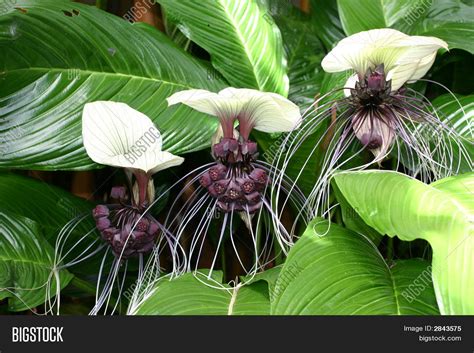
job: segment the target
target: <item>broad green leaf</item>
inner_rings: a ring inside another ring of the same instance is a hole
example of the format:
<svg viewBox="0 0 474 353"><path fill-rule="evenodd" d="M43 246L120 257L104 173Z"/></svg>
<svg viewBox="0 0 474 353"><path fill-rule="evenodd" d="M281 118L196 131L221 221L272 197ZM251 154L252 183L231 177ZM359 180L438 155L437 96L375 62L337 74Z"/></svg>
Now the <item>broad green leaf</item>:
<svg viewBox="0 0 474 353"><path fill-rule="evenodd" d="M317 218L308 227L303 235L291 250L281 272L273 292L275 299L271 306L271 314L280 315L436 315L438 311L429 272L428 264L421 259L399 260L390 268L373 244L367 239L339 226ZM412 284L424 277L422 290L416 296Z"/></svg>
<svg viewBox="0 0 474 353"><path fill-rule="evenodd" d="M279 15L274 17L276 22L282 33L287 60L288 72L290 83L288 98L298 105L303 112L314 102L316 97L320 90L324 74L320 64L324 54L323 48L316 34L318 33L316 28L309 17L294 9L291 12Z"/></svg>
<svg viewBox="0 0 474 353"><path fill-rule="evenodd" d="M438 37L448 42L450 49L459 48L474 53L474 45L471 39L474 33L474 6L463 3L462 0L438 0L434 1L426 0L338 0L339 13L344 31L349 35L365 30L389 27L397 29L409 34L432 36Z"/></svg>
<svg viewBox="0 0 474 353"><path fill-rule="evenodd" d="M328 51L339 41L345 37L339 17L337 5L337 1L331 0L311 0L311 14L317 31L316 33L321 40Z"/></svg>
<svg viewBox="0 0 474 353"><path fill-rule="evenodd" d="M222 284L222 272L214 271L212 278L208 280L206 275L189 273L172 280L165 278L159 280L154 290L140 306L132 310L132 314L141 315L265 315L269 314L269 304L268 285L263 280L251 284L238 286L234 288Z"/></svg>
<svg viewBox="0 0 474 353"><path fill-rule="evenodd" d="M285 73L286 65L280 31L273 21L271 16L265 7L256 0L203 0L199 1L189 0L178 1L172 0L159 0L158 2L164 7L168 15L172 17L179 23L179 27L184 34L194 42L210 53L212 65L227 79L231 86L251 88L278 93L286 97L288 91L288 78Z"/></svg>
<svg viewBox="0 0 474 353"><path fill-rule="evenodd" d="M468 24L462 22L458 23L454 22L443 23L438 25L433 25L432 28L420 33L427 36L432 36L440 38L444 40L449 44L449 48L452 49L456 48L463 49L474 55L474 45L471 39L474 34L474 21Z"/></svg>
<svg viewBox="0 0 474 353"><path fill-rule="evenodd" d="M131 23L93 7L75 2L44 0L18 0L12 8L0 17L0 69L2 73L0 91L0 133L4 136L0 141L0 167L51 170L66 169L73 170L96 168L97 164L91 161L83 148L81 134L81 113L85 103L100 100L108 100L124 102L149 116L163 134L164 148L176 154L198 150L208 146L217 124L216 120L183 106L167 108L166 98L175 92L187 89L200 88L217 91L226 85L217 77L208 79L209 66L195 59L178 47L163 34L151 26Z"/></svg>
<svg viewBox="0 0 474 353"><path fill-rule="evenodd" d="M0 299L9 298L9 311L20 311L34 308L50 300L53 302L59 280L60 288L66 286L73 276L65 270L54 270L54 251L52 247L43 236L42 230L39 224L30 219L0 210Z"/></svg>
<svg viewBox="0 0 474 353"><path fill-rule="evenodd" d="M341 211L343 223L346 228L367 237L369 240L373 242L375 246L379 246L379 245L382 240L383 236L365 223L355 210L347 201L338 189L336 184L332 183L332 188L334 192Z"/></svg>
<svg viewBox="0 0 474 353"><path fill-rule="evenodd" d="M381 233L408 241L420 238L429 242L433 251L432 272L437 301L442 314L474 314L474 263L473 218L474 200L472 196L474 191L474 173L443 179L430 185L426 184L396 172L370 171L361 172L341 172L334 177L338 187L345 198L367 224Z"/></svg>
<svg viewBox="0 0 474 353"><path fill-rule="evenodd" d="M31 219L41 231L45 239L54 247L61 230L66 224L74 219L91 214L94 204L74 196L64 190L41 181L11 173L0 173L0 210ZM92 229L96 229L92 217L86 217L72 231L68 237L65 248L67 249L77 243ZM70 260L81 254L84 249L99 237L98 232L92 232L87 238L82 240L66 258ZM73 267L73 271L89 274L100 267L100 258L90 262ZM67 240L63 238L63 242Z"/></svg>
<svg viewBox="0 0 474 353"><path fill-rule="evenodd" d="M0 210L11 212L28 218L38 223L44 233L46 238L51 240L54 244L55 239L61 228L68 222L76 217L91 214L94 204L90 202L77 197L57 187L51 185L45 182L11 173L0 173ZM77 230L78 236L94 226L94 222L84 222L84 225Z"/></svg>
<svg viewBox="0 0 474 353"><path fill-rule="evenodd" d="M274 299L273 295L275 286L282 268L282 264L277 266L258 273L254 275L248 275L242 278L242 282L248 285L261 281L265 281L268 287L267 290L270 297L270 301L273 301Z"/></svg>
<svg viewBox="0 0 474 353"><path fill-rule="evenodd" d="M444 39L449 45L450 49L456 48L463 49L474 55L474 44L471 39L474 34L474 3L470 2L463 2L463 0L446 0L428 1L424 0L425 5L422 9L420 18L417 19L414 12L408 15L416 22L411 26L415 26L410 30L414 34L419 34L438 37Z"/></svg>
<svg viewBox="0 0 474 353"><path fill-rule="evenodd" d="M348 35L363 31L370 29L381 28L387 27L384 15L383 3L382 0L337 0L339 12L339 14L344 31Z"/></svg>
<svg viewBox="0 0 474 353"><path fill-rule="evenodd" d="M190 51L192 44L191 40L186 37L180 30L175 22L166 15L166 11L162 10L163 14L163 20L165 31L169 38L173 40L177 45L187 51Z"/></svg>

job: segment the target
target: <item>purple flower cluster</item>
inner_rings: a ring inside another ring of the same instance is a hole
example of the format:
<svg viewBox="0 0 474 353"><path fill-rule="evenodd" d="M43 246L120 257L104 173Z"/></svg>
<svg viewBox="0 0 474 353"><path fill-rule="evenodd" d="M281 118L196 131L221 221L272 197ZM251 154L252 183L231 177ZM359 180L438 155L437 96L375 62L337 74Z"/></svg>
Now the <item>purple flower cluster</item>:
<svg viewBox="0 0 474 353"><path fill-rule="evenodd" d="M152 250L158 235L158 232L160 227L157 221L147 214L143 215L136 208L129 206L115 206L97 205L92 212L95 220L97 229L100 231L102 239L110 245L113 252L116 256L120 256L125 259L141 253L146 253Z"/></svg>
<svg viewBox="0 0 474 353"><path fill-rule="evenodd" d="M200 178L200 184L207 189L210 195L217 199L217 205L223 212L240 211L256 212L262 205L262 194L268 182L268 177L265 171L261 168L255 167L252 163L257 152L257 147L255 143L250 141L241 142L232 138L223 138L221 142L213 146L213 151L215 156L218 160L216 165L208 169Z"/></svg>

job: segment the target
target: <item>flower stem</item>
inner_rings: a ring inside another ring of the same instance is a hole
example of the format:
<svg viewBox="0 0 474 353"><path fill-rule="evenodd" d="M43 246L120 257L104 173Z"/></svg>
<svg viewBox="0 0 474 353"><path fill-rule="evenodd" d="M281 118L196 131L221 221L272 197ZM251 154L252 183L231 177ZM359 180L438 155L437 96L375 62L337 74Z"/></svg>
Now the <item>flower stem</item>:
<svg viewBox="0 0 474 353"><path fill-rule="evenodd" d="M387 243L387 263L390 265L392 263L393 259L394 246L394 242L392 237L389 237Z"/></svg>
<svg viewBox="0 0 474 353"><path fill-rule="evenodd" d="M148 184L150 178L147 173L146 173L142 171L138 171L134 173L138 185L139 193L139 198L137 203L137 207L139 208L143 208L145 204L146 201Z"/></svg>

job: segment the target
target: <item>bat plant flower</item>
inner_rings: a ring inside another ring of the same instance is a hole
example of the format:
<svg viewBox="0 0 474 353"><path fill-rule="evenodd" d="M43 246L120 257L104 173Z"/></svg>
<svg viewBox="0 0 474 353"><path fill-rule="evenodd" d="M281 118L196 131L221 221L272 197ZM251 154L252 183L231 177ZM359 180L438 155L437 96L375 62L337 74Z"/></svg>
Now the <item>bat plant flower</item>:
<svg viewBox="0 0 474 353"><path fill-rule="evenodd" d="M409 36L394 29L378 29L358 33L341 40L337 45L322 61L322 66L325 71L331 73L351 70L355 72L346 82L344 94L348 97L349 104L354 111L351 117L352 130L361 143L373 152L376 157L383 158L391 147L398 130L405 129L401 120L412 119L417 121L423 119L419 111L410 109L410 98L405 96L406 90L402 87L408 82L413 82L423 77L434 63L439 48L449 49L447 43L440 39L434 37L416 36Z"/></svg>
<svg viewBox="0 0 474 353"><path fill-rule="evenodd" d="M212 150L213 162L197 169L195 177L185 186L184 190L194 190L189 203L181 208L179 213L184 216L171 218L171 222L179 219L178 229L175 233L179 238L193 218L199 214L198 209L204 209L206 217L201 217L197 227L193 229L193 237L189 258L192 259L196 255L199 260L206 233L213 218L223 218L215 257L222 243L227 227L230 240L240 262L246 272L256 271L259 265L254 262L252 270L248 270L239 257L234 240L236 230L233 225L233 216L236 212L245 223L252 236L253 245L257 247L252 220L256 214L260 218L262 210L268 211L278 234L278 240L283 250L292 243L292 237L284 228L277 217L272 212L271 204L265 194L271 175L275 172L270 164L258 160L257 144L249 138L253 129L269 133L291 131L301 123L301 115L298 107L287 99L275 93L266 93L250 89L225 88L218 93L201 90L188 90L175 93L167 99L170 106L180 103L219 119L219 128L213 139ZM301 194L294 191L296 202L303 203ZM260 249L254 249L258 261ZM216 256L211 263L211 270L215 266ZM288 179L284 177L284 183L289 184Z"/></svg>
<svg viewBox="0 0 474 353"><path fill-rule="evenodd" d="M280 156L284 166L288 164L303 143L312 140L315 147L307 155L307 161L311 160L315 154L325 154L322 166L322 172L308 199L314 212L312 216L318 215L318 206L327 201L328 181L335 169L362 169L376 162L380 164L392 151L394 146L397 146L399 166L403 171L426 180L437 179L456 172L460 166L454 162L453 151L459 148L461 154L468 158L461 144L454 146L457 142L451 137L457 133L441 119L439 114L423 95L406 85L422 79L433 64L439 49L448 49L448 44L439 38L422 36L410 36L396 30L384 28L365 31L352 35L340 41L322 60L322 68L329 73L348 72L346 84L322 96L303 114L303 126L295 133L290 134L284 145L287 150ZM355 166L354 159L367 148L375 158ZM334 94L343 90L342 99ZM326 131L319 135L314 131Z"/></svg>
<svg viewBox="0 0 474 353"><path fill-rule="evenodd" d="M179 246L170 232L148 212L149 206L155 199L155 190L152 175L161 170L182 164L184 159L162 150L162 136L149 117L122 103L107 101L98 101L85 105L82 117L82 134L84 147L90 158L97 163L124 169L127 177L128 187L120 185L112 188L109 197L110 203L97 205L91 212L104 244L98 247L94 252L66 265L70 266L89 258L105 247L107 248L101 266L97 288L99 289L106 257L110 249L114 256L112 268L104 284L95 306L91 313L95 314L110 300L121 267L126 274L127 260L132 257L139 258L139 272L143 271L143 256L152 251L158 253L155 260L159 260L160 244L166 242L173 264L173 272L178 272L179 262L178 256ZM64 250L68 236L77 228L78 222L73 225L67 225L60 236L57 248L60 252ZM72 247L77 247L86 240L88 235L95 233L93 228ZM83 251L84 255L96 243L95 241ZM120 290L123 286L123 282L116 285ZM159 263L155 265L159 270Z"/></svg>
<svg viewBox="0 0 474 353"><path fill-rule="evenodd" d="M87 153L91 159L97 163L125 169L129 182L129 198L125 188L120 186L112 189L110 197L118 202L110 206L98 205L93 211L97 228L101 233L103 239L111 246L112 250L117 257L125 258L142 253L147 253L152 249L159 232L164 230L161 224L150 215L144 212L147 207L154 199L154 187L152 175L161 170L182 164L184 159L162 150L162 141L161 134L148 117L123 103L111 102L94 102L85 105L83 115L83 142Z"/></svg>

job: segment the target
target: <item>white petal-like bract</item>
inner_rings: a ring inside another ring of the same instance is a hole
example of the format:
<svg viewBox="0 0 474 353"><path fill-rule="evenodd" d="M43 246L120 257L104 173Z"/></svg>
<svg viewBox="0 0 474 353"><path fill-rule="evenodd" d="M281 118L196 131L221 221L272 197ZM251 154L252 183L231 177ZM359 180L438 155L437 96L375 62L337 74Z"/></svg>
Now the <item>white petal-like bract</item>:
<svg viewBox="0 0 474 353"><path fill-rule="evenodd" d="M354 69L360 76L364 76L369 68L373 69L383 63L388 79L392 79L392 91L397 90L408 81L414 81L424 76L433 63L437 50L441 48L448 49L447 43L437 37L409 36L397 30L385 28L360 32L343 39L326 55L322 62L323 69L327 72L339 72Z"/></svg>
<svg viewBox="0 0 474 353"><path fill-rule="evenodd" d="M205 90L196 89L192 89L174 93L173 95L167 98L168 105L174 105L180 103L184 104L198 111L224 119L231 119L236 118L242 107L242 103L236 98L210 92Z"/></svg>
<svg viewBox="0 0 474 353"><path fill-rule="evenodd" d="M283 132L290 131L299 126L301 119L301 115L298 106L282 96L275 93L269 93L251 89L235 88L230 87L220 91L218 94L202 90L188 90L175 93L167 99L170 105L181 103L191 107L201 112L215 116L221 119L245 119L250 122L253 128L265 132Z"/></svg>
<svg viewBox="0 0 474 353"><path fill-rule="evenodd" d="M181 164L185 159L162 151L162 138L160 132L146 115L133 109L124 103L105 101L99 101L85 104L82 119L82 133L84 146L90 158L97 163L111 166L142 170L147 173L153 173L160 170Z"/></svg>

